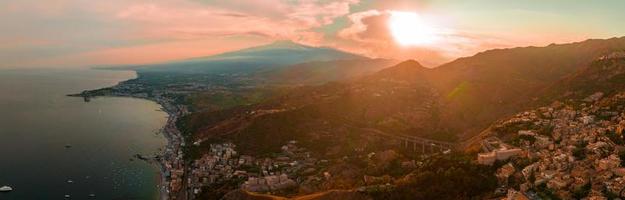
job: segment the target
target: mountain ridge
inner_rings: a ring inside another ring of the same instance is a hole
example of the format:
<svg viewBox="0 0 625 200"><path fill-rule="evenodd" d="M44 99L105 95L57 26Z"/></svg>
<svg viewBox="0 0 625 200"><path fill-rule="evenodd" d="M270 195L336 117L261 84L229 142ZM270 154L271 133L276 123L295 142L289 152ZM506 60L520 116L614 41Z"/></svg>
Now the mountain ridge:
<svg viewBox="0 0 625 200"><path fill-rule="evenodd" d="M575 71L590 63L605 52L609 52L625 48L625 37L607 40L590 40L583 42L542 47L516 48L479 54L474 57L460 59L432 69L424 67L412 59L355 80L349 80L301 90L264 105L274 105L267 108L276 109L297 108L263 116L267 123L275 120L267 120L280 113L296 113L298 109L305 109L315 114L307 117L308 121L329 121L322 116L343 116L341 120L346 123L360 121L357 126L370 127L390 132L430 137L434 139L468 138L474 135L493 121L503 116L536 104L535 98L538 89L545 88ZM283 133L270 138L278 138L295 139ZM553 72L540 75L540 70L545 66ZM244 128L239 130L249 134L253 133ZM205 137L211 134L206 132L198 135ZM288 130L300 130L295 125Z"/></svg>
<svg viewBox="0 0 625 200"><path fill-rule="evenodd" d="M279 40L271 43L257 46L250 47L232 51L217 54L213 55L191 58L181 60L181 61L190 60L199 60L215 58L217 59L243 53L251 53L268 50L282 49L289 50L296 50L311 51L315 49L320 49L333 51L337 53L347 54L351 54L355 57L348 59L363 58L367 58L363 56L358 56L354 54L339 50L328 47L316 47L294 42L290 40Z"/></svg>
<svg viewBox="0 0 625 200"><path fill-rule="evenodd" d="M159 72L176 73L197 74L244 73L248 74L258 72L264 70L268 70L291 66L295 64L316 61L349 60L367 60L370 58L326 47L314 47L300 44L289 41L280 41L269 44L237 50L214 55L180 60L143 66L136 68L137 71L144 72Z"/></svg>

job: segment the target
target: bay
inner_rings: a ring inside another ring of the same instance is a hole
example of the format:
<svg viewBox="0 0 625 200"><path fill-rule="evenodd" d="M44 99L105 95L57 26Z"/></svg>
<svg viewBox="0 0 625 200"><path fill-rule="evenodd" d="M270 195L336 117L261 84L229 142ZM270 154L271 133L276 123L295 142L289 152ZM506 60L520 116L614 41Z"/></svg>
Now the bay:
<svg viewBox="0 0 625 200"><path fill-rule="evenodd" d="M13 187L14 191L7 193L0 193L0 200L57 199L63 199L64 195L71 195L72 199L156 199L158 195L158 168L140 160L131 160L134 154L152 155L161 151L166 146L166 139L157 131L165 125L167 115L157 103L145 100L129 98L96 98L89 102L84 102L82 98L66 97L67 94L109 86L136 76L135 72L80 69L65 70L57 69L29 69L27 70L0 70L0 186L7 185ZM96 198L91 198L88 194L95 194Z"/></svg>

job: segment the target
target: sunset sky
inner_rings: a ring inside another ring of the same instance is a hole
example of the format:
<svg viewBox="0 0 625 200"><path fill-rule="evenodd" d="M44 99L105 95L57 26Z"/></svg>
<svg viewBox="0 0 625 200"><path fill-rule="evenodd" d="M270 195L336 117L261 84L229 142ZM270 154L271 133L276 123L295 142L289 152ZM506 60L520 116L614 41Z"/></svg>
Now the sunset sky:
<svg viewBox="0 0 625 200"><path fill-rule="evenodd" d="M277 40L290 40L314 46L327 46L372 57L400 59L415 59L428 66L434 66L462 56L468 56L487 49L571 42L592 38L605 38L625 36L625 1L616 0L606 1L526 1L483 0L461 1L442 0L426 1L320 0L316 1L302 0L137 0L1 0L0 5L0 68L53 67L79 67L101 65L151 63L202 56L264 44Z"/></svg>

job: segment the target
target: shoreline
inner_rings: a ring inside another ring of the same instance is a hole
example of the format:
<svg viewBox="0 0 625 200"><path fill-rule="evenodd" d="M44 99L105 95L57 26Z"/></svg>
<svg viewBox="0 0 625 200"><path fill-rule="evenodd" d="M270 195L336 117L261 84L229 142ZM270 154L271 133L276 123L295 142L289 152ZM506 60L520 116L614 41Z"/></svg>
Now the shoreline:
<svg viewBox="0 0 625 200"><path fill-rule="evenodd" d="M155 102L161 105L163 111L167 113L168 117L167 121L161 132L162 132L167 141L167 145L162 153L161 158L157 162L160 168L159 175L160 175L159 190L159 195L158 199L165 200L172 199L168 196L171 194L167 191L170 190L167 180L167 173L171 174L171 170L169 170L167 166L173 162L174 162L173 158L179 157L178 151L180 151L180 146L182 138L180 131L176 128L176 123L181 114L179 110L171 110L171 108L168 108L165 103L154 99L147 99Z"/></svg>
<svg viewBox="0 0 625 200"><path fill-rule="evenodd" d="M121 71L133 71L136 77L121 81L113 85L95 89L85 90L79 93L71 94L67 94L68 97L81 97L85 102L89 102L91 98L108 97L114 97L133 98L156 102L161 108L159 109L167 114L167 120L164 126L159 131L165 138L166 144L162 151L157 154L159 156L146 160L148 163L158 169L158 175L157 184L158 194L155 199L164 200L169 200L173 194L174 198L184 200L188 199L184 178L187 174L185 163L182 157L182 151L181 147L185 145L183 137L180 131L176 126L178 118L184 115L186 111L185 107L169 102L171 99L150 97L138 95L131 93L111 93L105 90L113 89L131 80L137 79L139 76L138 71L125 69ZM172 185L170 185L174 176L179 180L180 186L176 192L172 192ZM90 69L93 70L112 70L110 69Z"/></svg>
<svg viewBox="0 0 625 200"><path fill-rule="evenodd" d="M159 169L159 179L157 187L158 189L158 194L157 199L162 200L166 200L170 199L168 195L168 191L167 178L166 174L168 174L165 161L168 156L165 156L169 149L173 149L173 142L172 138L174 133L169 132L167 127L175 126L176 120L176 114L170 111L160 102L152 99L142 98L143 99L155 102L161 106L161 111L165 112L168 116L165 125L161 128L160 132L162 133L165 138L167 142L165 147L161 153L162 158L157 160L157 165Z"/></svg>
<svg viewBox="0 0 625 200"><path fill-rule="evenodd" d="M172 163L176 162L176 158L178 158L182 140L182 136L176 125L177 120L181 115L181 111L177 108L159 100L150 98L127 95L107 95L86 97L81 94L71 95L74 97L95 98L102 97L114 97L135 98L154 102L161 106L160 112L161 111L165 112L168 116L165 124L159 132L163 134L167 142L164 149L159 155L161 159L154 159L155 162L147 162L150 164L156 164L155 167L157 167L159 176L157 181L158 195L156 199L163 200L167 200L171 199L169 191L170 190L167 178L167 174L171 174L171 171L168 166L172 166Z"/></svg>

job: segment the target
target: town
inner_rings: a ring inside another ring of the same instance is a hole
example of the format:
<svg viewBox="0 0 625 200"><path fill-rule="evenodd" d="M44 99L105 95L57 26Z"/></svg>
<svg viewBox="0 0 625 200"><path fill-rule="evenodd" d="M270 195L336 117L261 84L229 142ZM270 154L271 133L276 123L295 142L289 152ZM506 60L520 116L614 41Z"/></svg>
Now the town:
<svg viewBox="0 0 625 200"><path fill-rule="evenodd" d="M502 193L507 193L507 199L543 199L547 198L570 199L612 199L625 195L625 168L623 164L625 160L625 149L623 135L625 128L625 93L620 93L610 97L603 97L603 93L598 92L578 102L556 102L548 106L520 113L509 119L495 125L488 130L484 140L481 144L484 153L478 154L477 161L485 165L496 165L501 166L496 173L501 187L498 191Z"/></svg>
<svg viewBox="0 0 625 200"><path fill-rule="evenodd" d="M327 152L314 152L295 140L286 142L279 151L250 154L241 154L237 141L227 139L218 142L190 137L181 131L177 123L183 117L198 110L211 109L211 106L201 107L191 107L188 100L199 93L206 92L210 95L232 90L222 84L204 83L164 84L149 86L150 80L138 78L108 88L81 93L86 99L98 96L126 96L149 99L158 102L170 116L163 131L170 143L160 159L163 171L162 192L166 199L216 199L234 191L242 191L291 197L297 195L315 193L339 188L365 194L390 194L403 184L425 186L416 178L424 167L433 171L444 170L435 167L444 166L452 174L454 168L446 164L436 163L426 167L429 158L447 155L461 157L467 155L474 156L470 164L462 160L449 165L465 167L479 173L495 169L490 175L497 178L498 187L484 197L495 199L611 199L624 195L625 185L625 139L622 134L625 129L625 93L609 94L594 92L584 98L555 101L549 105L519 113L502 121L497 121L469 142L472 146L464 148L464 144L451 143L395 133L390 134L373 128L351 127L342 123L345 130L356 130L360 135L349 140L360 140L360 146L337 157L329 158ZM252 106L240 114L245 117L282 113L294 108L267 107L261 109ZM197 149L196 158L185 154L188 149ZM379 98L382 93L364 92ZM481 191L490 191L490 187L480 187ZM474 163L481 165L479 169L473 168ZM364 146L377 147L365 150ZM326 131L327 135L332 136L332 131ZM389 147L385 143L395 143Z"/></svg>
<svg viewBox="0 0 625 200"><path fill-rule="evenodd" d="M281 191L297 187L297 183L288 177L298 177L297 175L302 172L311 173L316 171L315 166L320 161L310 157L310 153L304 149L296 146L297 141L292 141L282 147L282 151L273 157L257 158L247 155L238 155L235 145L231 143L215 144L211 144L209 152L193 162L191 173L193 178L189 179L195 195L201 193L203 188L211 186L213 184L218 184L234 180L239 180L243 189L254 192L273 192Z"/></svg>

